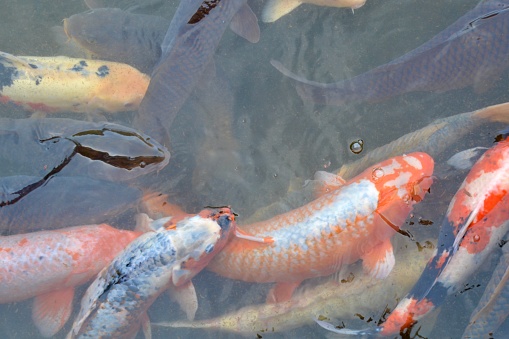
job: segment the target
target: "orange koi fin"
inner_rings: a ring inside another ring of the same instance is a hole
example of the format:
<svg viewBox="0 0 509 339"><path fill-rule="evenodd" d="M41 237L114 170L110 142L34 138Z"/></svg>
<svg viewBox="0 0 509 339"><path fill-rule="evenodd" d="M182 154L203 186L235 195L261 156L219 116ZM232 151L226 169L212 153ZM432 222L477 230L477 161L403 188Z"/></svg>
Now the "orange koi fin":
<svg viewBox="0 0 509 339"><path fill-rule="evenodd" d="M145 339L150 339L152 338L151 325L150 320L146 312L142 314L140 318L141 323L142 331L144 335Z"/></svg>
<svg viewBox="0 0 509 339"><path fill-rule="evenodd" d="M389 275L393 268L395 264L395 259L392 245L389 238L385 240L385 241L371 249L371 251L362 257L363 261L363 266L364 270L368 272L372 277L379 279L384 279Z"/></svg>
<svg viewBox="0 0 509 339"><path fill-rule="evenodd" d="M67 289L51 292L35 297L32 312L32 318L41 335L45 337L52 337L65 325L72 311L72 305L74 294L74 288L67 288Z"/></svg>
<svg viewBox="0 0 509 339"><path fill-rule="evenodd" d="M164 217L172 216L175 222L183 219L191 215L182 210L180 207L169 202L167 194L153 192L151 193L146 193L143 197L140 206L143 212L147 213L151 218L158 219Z"/></svg>
<svg viewBox="0 0 509 339"><path fill-rule="evenodd" d="M189 321L193 321L198 307L198 302L196 292L194 286L190 280L189 282L177 287L172 285L168 290L168 294L170 295L171 299L178 303L180 307L186 314Z"/></svg>
<svg viewBox="0 0 509 339"><path fill-rule="evenodd" d="M252 235L242 230L237 227L235 231L235 236L239 238L255 242L257 242L269 244L274 242L274 240L271 236L265 237L260 237Z"/></svg>
<svg viewBox="0 0 509 339"><path fill-rule="evenodd" d="M302 282L280 282L276 283L272 289L268 293L266 301L268 303L277 303L284 302L290 300L295 290L300 284Z"/></svg>

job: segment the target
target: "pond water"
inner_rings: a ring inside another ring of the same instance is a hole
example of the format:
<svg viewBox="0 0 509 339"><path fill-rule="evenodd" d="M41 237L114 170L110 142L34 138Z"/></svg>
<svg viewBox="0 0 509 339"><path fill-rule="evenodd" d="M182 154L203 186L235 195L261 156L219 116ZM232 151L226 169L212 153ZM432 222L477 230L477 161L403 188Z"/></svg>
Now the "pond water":
<svg viewBox="0 0 509 339"><path fill-rule="evenodd" d="M261 39L253 45L227 29L215 54L215 70L222 82L205 94L196 91L181 110L170 128L172 158L168 166L160 172L151 172L137 182L139 186L168 194L171 202L194 214L207 206L230 205L239 215L240 224L256 211L277 201L319 170L332 171L405 134L423 127L438 119L509 101L507 72L495 74L484 90L475 90L470 86L463 89L440 92L419 92L400 95L378 102L357 102L334 106L325 106L302 100L296 91L294 83L275 69L269 62L276 59L293 72L314 81L328 83L350 78L390 61L423 44L477 5L478 0L368 0L363 7L355 10L304 5L273 23L260 23ZM51 28L62 24L62 19L89 9L82 0L58 0L10 1L0 0L0 52L27 56L80 55L62 48L54 39ZM200 305L196 318L207 319L249 305L263 303L271 284L252 284L228 280L205 270L194 279ZM488 261L483 270L469 280L466 292L449 296L437 317L424 323L420 335L431 338L460 338L500 255L497 251ZM414 208L413 215L402 227L414 235L417 240L436 239L440 222L451 199L467 172L454 170L446 176L436 179L428 196ZM31 320L32 300L0 306L0 337L5 338L40 338ZM490 147L504 125L487 123L464 136L450 135L446 151L435 157L436 169L444 169L446 160L458 152L476 146ZM284 331L254 331L245 335L252 338L319 338L331 335L311 321L300 327ZM149 316L153 322L185 319L185 314L164 294L150 307ZM153 338L180 337L243 337L214 330L161 328L153 327ZM132 228L135 209L110 218L107 223L124 228ZM0 117L27 118L31 114L12 104L2 104L0 108ZM131 126L134 112L102 115L105 120ZM171 19L179 1L171 0L152 13ZM248 2L259 18L266 1L254 0ZM348 319L340 319L349 327L360 328L365 326L353 315ZM350 149L350 144L359 139L363 141L363 151L356 155ZM62 113L54 116L85 120L89 117L78 113ZM81 286L76 293L73 319L86 286ZM379 319L384 309L384 305L363 316ZM71 325L71 319L55 337L64 338Z"/></svg>

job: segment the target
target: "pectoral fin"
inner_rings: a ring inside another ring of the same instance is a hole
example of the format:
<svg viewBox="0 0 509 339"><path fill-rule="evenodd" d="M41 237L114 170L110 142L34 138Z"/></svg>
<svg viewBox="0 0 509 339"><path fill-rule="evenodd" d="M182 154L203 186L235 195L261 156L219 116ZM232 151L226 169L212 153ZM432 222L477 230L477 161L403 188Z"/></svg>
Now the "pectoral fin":
<svg viewBox="0 0 509 339"><path fill-rule="evenodd" d="M257 43L260 38L260 28L258 24L258 20L255 14L246 2L239 10L232 19L230 24L230 28L233 32L247 40L252 43Z"/></svg>
<svg viewBox="0 0 509 339"><path fill-rule="evenodd" d="M41 335L45 337L52 337L65 325L71 313L74 294L74 288L68 288L68 289L51 292L35 297L32 312L32 318Z"/></svg>
<svg viewBox="0 0 509 339"><path fill-rule="evenodd" d="M194 286L190 280L189 282L177 287L173 286L168 289L168 294L170 295L171 299L177 302L182 310L185 312L189 321L193 321L198 307L198 303L197 296Z"/></svg>
<svg viewBox="0 0 509 339"><path fill-rule="evenodd" d="M150 320L147 314L148 313L143 313L140 317L141 325L143 334L144 334L145 339L150 339L152 338L151 325Z"/></svg>
<svg viewBox="0 0 509 339"><path fill-rule="evenodd" d="M300 281L296 282L277 282L274 286L269 292L267 296L266 303L277 303L284 302L290 300L296 288L300 285Z"/></svg>
<svg viewBox="0 0 509 339"><path fill-rule="evenodd" d="M389 238L378 245L371 249L371 251L362 257L363 261L363 266L364 270L368 272L372 277L379 279L384 279L389 275L393 268L395 264L395 259L392 245Z"/></svg>

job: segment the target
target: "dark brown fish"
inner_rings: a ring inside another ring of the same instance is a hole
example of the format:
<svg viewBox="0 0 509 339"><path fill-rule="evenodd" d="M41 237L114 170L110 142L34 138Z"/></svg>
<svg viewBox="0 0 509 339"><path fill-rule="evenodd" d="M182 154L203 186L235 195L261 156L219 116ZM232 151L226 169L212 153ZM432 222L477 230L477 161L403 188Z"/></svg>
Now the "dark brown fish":
<svg viewBox="0 0 509 339"><path fill-rule="evenodd" d="M509 65L508 55L509 51L509 1L482 1L478 6L422 46L393 61L350 79L328 84L310 81L289 71L279 61L272 61L272 65L285 75L296 81L297 91L303 99L326 105L338 105L358 101L366 101L375 102L406 93L419 91L442 92L472 86L478 91L484 91Z"/></svg>

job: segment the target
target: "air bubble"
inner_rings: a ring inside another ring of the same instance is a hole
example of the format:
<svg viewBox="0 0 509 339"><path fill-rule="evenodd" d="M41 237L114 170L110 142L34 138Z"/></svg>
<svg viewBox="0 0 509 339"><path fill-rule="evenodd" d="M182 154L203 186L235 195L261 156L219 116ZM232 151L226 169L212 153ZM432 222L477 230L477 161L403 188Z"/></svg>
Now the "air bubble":
<svg viewBox="0 0 509 339"><path fill-rule="evenodd" d="M475 242L479 242L480 240L480 236L477 234L473 236L473 241Z"/></svg>
<svg viewBox="0 0 509 339"><path fill-rule="evenodd" d="M381 179L384 175L385 174L383 169L379 167L375 168L374 168L372 172L372 177L374 181Z"/></svg>
<svg viewBox="0 0 509 339"><path fill-rule="evenodd" d="M362 152L363 150L363 145L364 143L362 139L358 139L358 140L351 143L350 145L350 149L354 154L358 154Z"/></svg>
<svg viewBox="0 0 509 339"><path fill-rule="evenodd" d="M141 168L145 168L146 167L146 163L143 161L142 162L141 161L139 165Z"/></svg>

